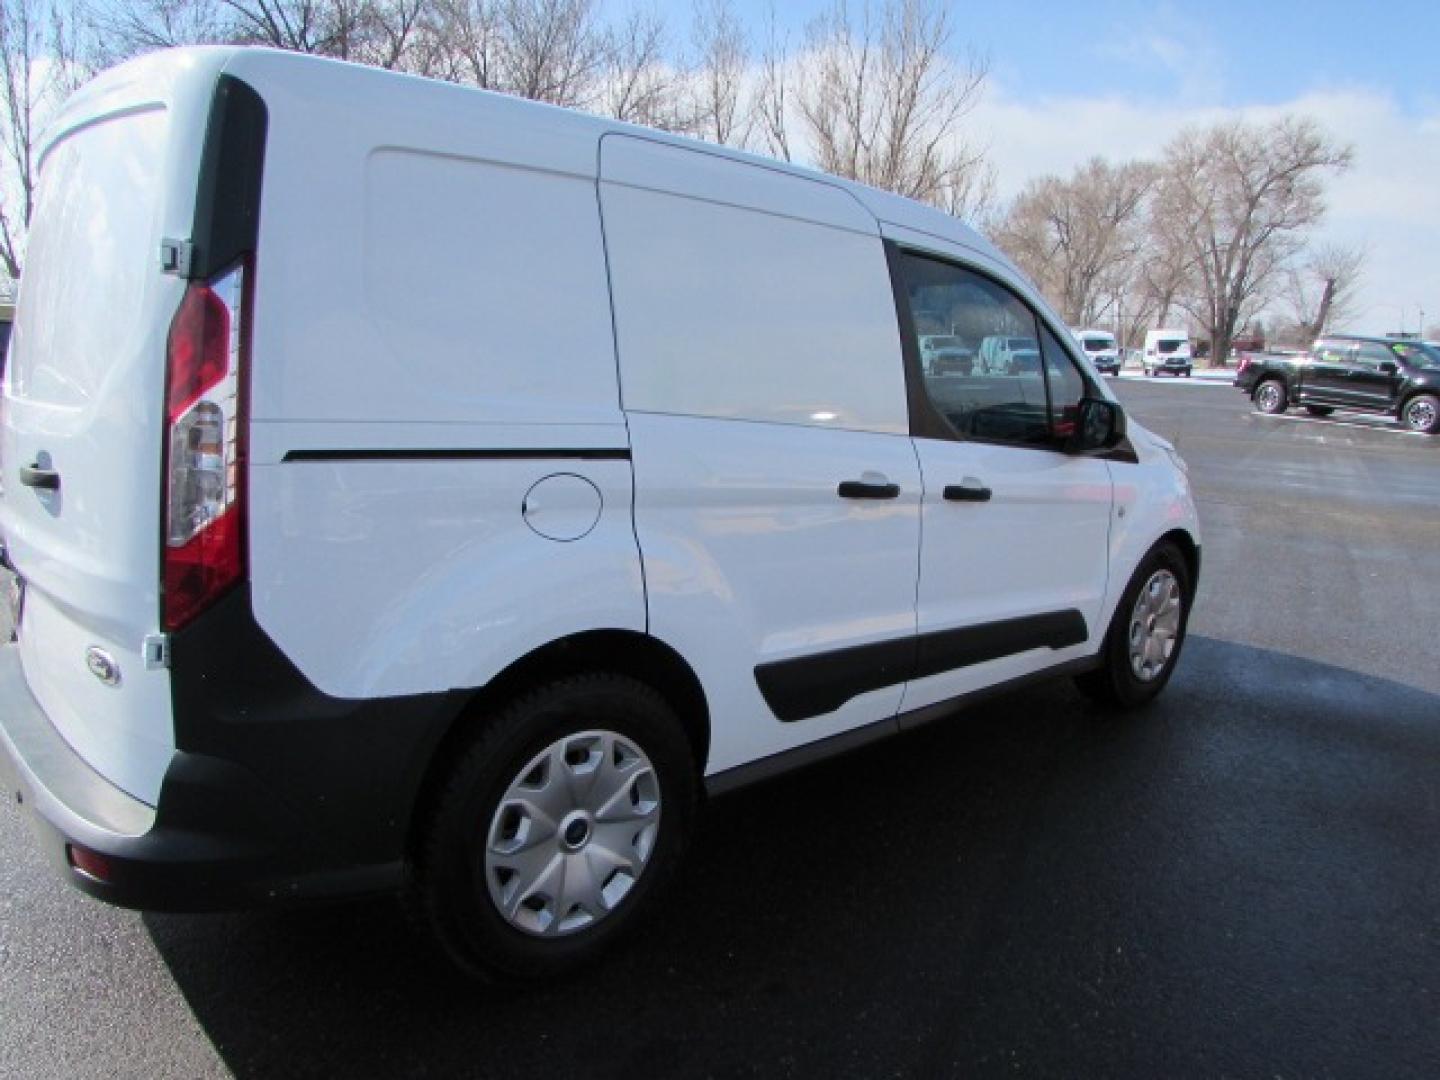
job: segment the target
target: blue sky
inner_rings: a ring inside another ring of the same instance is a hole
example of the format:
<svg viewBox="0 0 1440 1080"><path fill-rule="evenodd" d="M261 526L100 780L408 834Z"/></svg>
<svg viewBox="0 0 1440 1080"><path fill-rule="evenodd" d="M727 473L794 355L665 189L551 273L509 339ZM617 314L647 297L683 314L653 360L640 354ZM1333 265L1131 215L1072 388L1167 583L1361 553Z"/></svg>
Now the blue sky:
<svg viewBox="0 0 1440 1080"><path fill-rule="evenodd" d="M1033 175L1069 172L1094 153L1117 160L1155 156L1183 128L1238 117L1262 123L1290 113L1310 116L1357 153L1353 169L1329 183L1329 215L1317 239L1363 247L1368 259L1359 308L1348 330L1384 333L1440 324L1440 89L1440 0L1408 0L1372 5L1334 0L1182 3L1105 0L1084 3L955 0L955 43L988 57L992 69L984 100L967 121L967 137L986 146L1002 198L1012 197ZM807 21L830 5L824 0L797 0L774 7L798 47ZM769 0L735 0L737 12L759 38L768 18ZM678 4L669 9L682 20L689 12Z"/></svg>
<svg viewBox="0 0 1440 1080"><path fill-rule="evenodd" d="M1196 103L1232 106L1282 102L1313 90L1352 84L1387 86L1405 107L1440 103L1440 4L1435 0L1400 0L1374 5L1336 0L1187 3L1155 3L1142 0L1088 0L1084 3L987 0L958 0L954 5L955 41L990 56L996 78L1011 95L1038 97L1100 91L1154 100L1170 100L1195 95ZM795 0L774 5L780 21L800 34L808 20L830 5L826 0ZM769 0L736 0L736 11L753 27L765 25Z"/></svg>

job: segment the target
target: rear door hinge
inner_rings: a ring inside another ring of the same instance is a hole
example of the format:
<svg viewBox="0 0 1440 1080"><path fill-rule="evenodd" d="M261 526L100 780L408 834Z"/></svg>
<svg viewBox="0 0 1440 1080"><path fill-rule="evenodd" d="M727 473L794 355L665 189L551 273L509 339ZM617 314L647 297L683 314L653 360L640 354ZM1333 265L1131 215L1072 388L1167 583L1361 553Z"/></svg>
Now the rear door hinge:
<svg viewBox="0 0 1440 1080"><path fill-rule="evenodd" d="M167 238L160 242L160 265L162 272L185 278L189 277L193 263L194 245L192 241Z"/></svg>
<svg viewBox="0 0 1440 1080"><path fill-rule="evenodd" d="M145 668L149 670L169 667L170 659L170 642L167 634L150 634L145 636L142 643L142 652Z"/></svg>

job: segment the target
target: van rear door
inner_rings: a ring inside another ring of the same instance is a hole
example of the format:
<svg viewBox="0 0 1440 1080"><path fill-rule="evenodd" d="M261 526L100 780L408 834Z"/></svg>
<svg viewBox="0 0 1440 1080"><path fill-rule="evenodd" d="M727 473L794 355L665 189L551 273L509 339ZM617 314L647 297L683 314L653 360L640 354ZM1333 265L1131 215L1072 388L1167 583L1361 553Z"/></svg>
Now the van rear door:
<svg viewBox="0 0 1440 1080"><path fill-rule="evenodd" d="M0 530L24 589L17 629L22 663L30 690L60 734L100 775L138 799L154 804L174 747L169 678L163 663L159 633L166 338L187 286L179 277L161 273L161 240L188 234L194 216L196 180L209 105L224 53L177 58L163 55L116 68L67 103L41 158L39 189L3 390L3 431L0 435Z"/></svg>

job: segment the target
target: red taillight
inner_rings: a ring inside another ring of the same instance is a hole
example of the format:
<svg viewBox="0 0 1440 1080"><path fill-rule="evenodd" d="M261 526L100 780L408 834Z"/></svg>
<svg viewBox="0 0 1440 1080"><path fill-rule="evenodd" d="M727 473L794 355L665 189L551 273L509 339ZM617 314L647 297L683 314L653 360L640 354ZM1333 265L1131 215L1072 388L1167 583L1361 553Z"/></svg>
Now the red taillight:
<svg viewBox="0 0 1440 1080"><path fill-rule="evenodd" d="M243 320L246 272L241 265L211 282L190 284L171 325L167 348L165 521L162 617L164 629L175 630L188 622L244 576L244 456L242 392L242 369L245 359Z"/></svg>
<svg viewBox="0 0 1440 1080"><path fill-rule="evenodd" d="M231 320L227 306L209 285L195 284L188 288L171 325L168 342L167 419L173 423L208 390L225 378L229 364Z"/></svg>

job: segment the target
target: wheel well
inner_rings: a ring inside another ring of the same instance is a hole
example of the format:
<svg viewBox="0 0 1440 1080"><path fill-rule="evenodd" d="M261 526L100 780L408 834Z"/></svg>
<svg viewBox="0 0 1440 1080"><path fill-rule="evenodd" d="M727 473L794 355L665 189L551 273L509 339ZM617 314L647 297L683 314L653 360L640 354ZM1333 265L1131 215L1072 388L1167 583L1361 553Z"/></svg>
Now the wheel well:
<svg viewBox="0 0 1440 1080"><path fill-rule="evenodd" d="M1162 536L1157 543L1171 542L1180 550L1185 560L1191 583L1191 601L1198 586L1201 556L1200 549L1189 532L1181 529L1176 529Z"/></svg>
<svg viewBox="0 0 1440 1080"><path fill-rule="evenodd" d="M658 691L679 717L692 748L699 776L703 776L710 745L710 718L704 690L689 664L674 650L650 635L627 630L603 630L586 632L549 643L513 663L469 698L434 748L419 786L409 829L412 846L416 831L429 817L429 804L442 786L444 773L482 722L511 699L537 684L589 671L605 671L631 676Z"/></svg>

